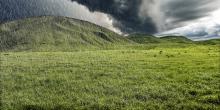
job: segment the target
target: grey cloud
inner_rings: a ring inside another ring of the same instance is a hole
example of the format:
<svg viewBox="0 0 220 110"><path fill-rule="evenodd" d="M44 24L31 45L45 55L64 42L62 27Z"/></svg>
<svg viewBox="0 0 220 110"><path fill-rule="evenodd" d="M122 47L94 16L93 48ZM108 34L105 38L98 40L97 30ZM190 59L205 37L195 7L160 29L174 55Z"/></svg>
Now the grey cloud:
<svg viewBox="0 0 220 110"><path fill-rule="evenodd" d="M62 9L62 5L61 5L56 1L58 0L1 0L0 3L0 11L1 15L0 17L0 21L7 21L17 19L34 16L51 15L56 15L54 16L62 15L62 13L65 13L65 10Z"/></svg>
<svg viewBox="0 0 220 110"><path fill-rule="evenodd" d="M216 24L215 26L209 27L203 26L205 27L200 26L202 27L198 27L196 30L198 31L193 31L193 32L189 30L187 31L189 32L185 34L185 36L189 36L191 39L198 40L203 40L208 39L219 38L220 36L220 24Z"/></svg>
<svg viewBox="0 0 220 110"><path fill-rule="evenodd" d="M12 20L20 19L28 17L37 16L49 15L56 16L63 16L75 18L92 22L93 23L97 24L110 29L116 32L120 32L117 28L113 27L112 24L111 18L108 17L108 15L101 13L96 12L94 13L89 11L89 9L84 6L80 5L76 3L72 3L71 1L67 0L0 0L0 14L1 14L0 18L0 22L4 22Z"/></svg>
<svg viewBox="0 0 220 110"><path fill-rule="evenodd" d="M153 33L157 32L156 26L155 25L151 17L147 16L145 16L145 20L143 22L143 20L139 15L139 10L142 3L142 0L71 0L86 6L93 12L96 11L102 12L108 14L113 18L115 27L119 27L123 32L127 33L136 32L149 33Z"/></svg>
<svg viewBox="0 0 220 110"><path fill-rule="evenodd" d="M219 8L220 0L166 0L164 1L168 1L163 4L163 8L165 11L166 19L174 19L170 21L172 22L170 23L176 23L193 20L204 17L204 16L208 16L210 13L211 12Z"/></svg>
<svg viewBox="0 0 220 110"><path fill-rule="evenodd" d="M187 26L180 28L179 28L165 32L158 34L156 35L159 36L176 35L187 36L189 38L193 40L204 40L209 39L220 38L220 24L213 25L209 26L206 24L204 24L200 25L202 24L198 25L200 24L192 26Z"/></svg>
<svg viewBox="0 0 220 110"><path fill-rule="evenodd" d="M86 6L91 10L89 11L99 11L108 14L114 18L114 25L115 27L119 27L122 31L130 33L132 32L153 33L164 31L185 25L187 25L183 23L191 21L207 16L209 16L210 13L220 7L217 5L220 4L220 0L71 0Z"/></svg>

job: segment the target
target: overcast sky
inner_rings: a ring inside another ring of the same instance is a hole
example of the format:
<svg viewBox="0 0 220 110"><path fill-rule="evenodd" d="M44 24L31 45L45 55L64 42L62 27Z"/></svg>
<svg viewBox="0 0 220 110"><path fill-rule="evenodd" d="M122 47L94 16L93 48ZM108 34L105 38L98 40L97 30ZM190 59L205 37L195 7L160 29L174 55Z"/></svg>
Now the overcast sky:
<svg viewBox="0 0 220 110"><path fill-rule="evenodd" d="M107 28L121 34L139 33L144 33L160 35L167 35L171 34L180 35L184 35L192 39L197 40L201 40L213 38L220 38L220 0L0 0L0 20L1 22L33 16L49 15L62 16L66 16L84 20L89 21Z"/></svg>

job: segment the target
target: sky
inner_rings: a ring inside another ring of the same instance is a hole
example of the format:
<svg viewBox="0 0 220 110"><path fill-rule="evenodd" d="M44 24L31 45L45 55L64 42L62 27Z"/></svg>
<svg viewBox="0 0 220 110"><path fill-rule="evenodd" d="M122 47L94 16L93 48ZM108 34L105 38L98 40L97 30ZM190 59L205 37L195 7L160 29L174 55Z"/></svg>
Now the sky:
<svg viewBox="0 0 220 110"><path fill-rule="evenodd" d="M28 17L37 16L47 15L60 16L65 16L83 20L88 21L107 28L117 33L127 35L133 33L140 33L153 34L157 36L174 35L182 35L194 40L204 40L209 39L220 38L220 0L0 0L0 22L4 22Z"/></svg>

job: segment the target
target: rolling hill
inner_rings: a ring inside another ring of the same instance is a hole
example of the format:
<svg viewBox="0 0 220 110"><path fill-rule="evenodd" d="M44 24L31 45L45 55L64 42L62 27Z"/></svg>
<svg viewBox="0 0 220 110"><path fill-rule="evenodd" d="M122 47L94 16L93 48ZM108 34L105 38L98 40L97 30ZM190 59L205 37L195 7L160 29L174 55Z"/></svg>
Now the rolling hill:
<svg viewBox="0 0 220 110"><path fill-rule="evenodd" d="M63 17L41 16L43 17L28 18L20 20L13 21L1 24L0 27L0 51L5 51L9 50L14 51L61 51L80 50L86 48L102 48L109 45L121 45L131 43L129 40L109 30L91 23L84 21L74 19L70 18Z"/></svg>
<svg viewBox="0 0 220 110"><path fill-rule="evenodd" d="M192 43L193 41L183 36L166 36L159 38L161 39L165 42L169 42L178 43Z"/></svg>
<svg viewBox="0 0 220 110"><path fill-rule="evenodd" d="M160 37L156 37L152 35L144 34L132 34L128 36L128 40L129 39L135 42L142 44L157 43L193 43L193 41L183 36L168 36Z"/></svg>
<svg viewBox="0 0 220 110"><path fill-rule="evenodd" d="M216 44L220 45L220 39L210 39L212 40L199 41L195 42L198 44L212 45L216 45Z"/></svg>
<svg viewBox="0 0 220 110"><path fill-rule="evenodd" d="M129 39L133 41L141 44L154 43L160 43L163 41L161 39L156 37L152 35L142 34L137 34L139 33L135 34L132 34L127 37Z"/></svg>
<svg viewBox="0 0 220 110"><path fill-rule="evenodd" d="M211 45L219 44L219 40L212 40L195 42L185 37L181 36L167 36L159 38L152 35L144 34L132 34L126 37L120 35L100 26L84 21L71 18L64 17L46 16L39 17L35 17L18 20L4 23L0 24L0 51L69 51L99 49L105 49L115 47L117 48L124 45L143 44L165 44L165 45L174 43L187 44L198 44L202 45L207 44L213 44Z"/></svg>

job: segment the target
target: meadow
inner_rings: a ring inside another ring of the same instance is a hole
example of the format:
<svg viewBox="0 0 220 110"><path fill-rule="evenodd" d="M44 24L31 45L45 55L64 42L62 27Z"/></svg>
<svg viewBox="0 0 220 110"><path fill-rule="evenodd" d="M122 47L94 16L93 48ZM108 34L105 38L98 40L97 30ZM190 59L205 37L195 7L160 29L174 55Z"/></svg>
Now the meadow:
<svg viewBox="0 0 220 110"><path fill-rule="evenodd" d="M117 109L150 109L154 110L165 109L169 110L184 109L211 109L215 110L220 109L220 49L218 45L187 44L171 45L138 45L110 49L90 50L67 52L1 52L0 59L0 91L1 100L0 104L1 110L14 110L18 109L31 110L36 110L89 109L98 109L102 110Z"/></svg>

